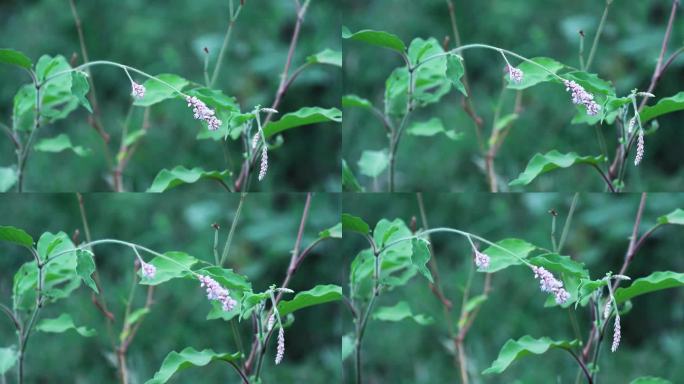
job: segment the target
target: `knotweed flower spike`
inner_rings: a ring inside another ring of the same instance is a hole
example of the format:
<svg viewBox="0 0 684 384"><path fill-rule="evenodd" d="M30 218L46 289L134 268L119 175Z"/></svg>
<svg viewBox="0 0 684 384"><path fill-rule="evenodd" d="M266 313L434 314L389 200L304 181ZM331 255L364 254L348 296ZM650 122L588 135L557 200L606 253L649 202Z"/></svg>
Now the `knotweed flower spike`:
<svg viewBox="0 0 684 384"><path fill-rule="evenodd" d="M603 317L604 319L608 319L611 313L612 307L612 298L609 298L605 305L604 310Z"/></svg>
<svg viewBox="0 0 684 384"><path fill-rule="evenodd" d="M153 265L145 262L141 260L141 267L142 275L147 278L154 278L156 274L156 267Z"/></svg>
<svg viewBox="0 0 684 384"><path fill-rule="evenodd" d="M205 103L200 100L196 97L192 96L186 96L186 100L188 107L192 108L194 115L194 119L202 120L206 122L209 130L213 131L218 130L222 123L215 115L215 111L207 107Z"/></svg>
<svg viewBox="0 0 684 384"><path fill-rule="evenodd" d="M269 318L268 321L267 326L267 330L270 331L272 330L275 322L275 313L272 313Z"/></svg>
<svg viewBox="0 0 684 384"><path fill-rule="evenodd" d="M142 84L139 84L133 81L134 82L131 82L132 89L132 93L131 94L134 98L138 98L139 99L143 98L145 93L146 89Z"/></svg>
<svg viewBox="0 0 684 384"><path fill-rule="evenodd" d="M541 267L531 266L534 273L534 277L538 279L540 284L540 289L544 292L554 293L556 303L561 304L565 303L569 299L570 295L563 287L563 283L559 280L554 277L552 273Z"/></svg>
<svg viewBox="0 0 684 384"><path fill-rule="evenodd" d="M619 315L616 315L614 324L613 343L612 341L611 351L614 352L618 349L621 338L621 334L620 317Z"/></svg>
<svg viewBox="0 0 684 384"><path fill-rule="evenodd" d="M284 331L282 327L279 330L277 342L277 351L275 359L275 364L278 365L282 360L284 356L285 348L285 344Z"/></svg>
<svg viewBox="0 0 684 384"><path fill-rule="evenodd" d="M636 122L636 118L634 117L633 117L629 120L628 127L628 132L630 135L633 131L635 127Z"/></svg>
<svg viewBox="0 0 684 384"><path fill-rule="evenodd" d="M251 146L252 149L256 149L257 146L259 141L260 134L258 131L253 137L252 141Z"/></svg>
<svg viewBox="0 0 684 384"><path fill-rule="evenodd" d="M522 82L523 76L523 71L510 65L506 65L506 70L508 71L511 82L518 84Z"/></svg>
<svg viewBox="0 0 684 384"><path fill-rule="evenodd" d="M199 275L198 280L199 278L202 287L206 287L207 298L210 300L214 300L219 301L222 305L222 309L227 312L232 310L238 302L231 298L229 294L229 290L221 286L219 283L209 276Z"/></svg>
<svg viewBox="0 0 684 384"><path fill-rule="evenodd" d="M638 135L637 142L637 146L635 158L634 162L635 166L638 166L642 160L644 155L644 133L643 129L640 129Z"/></svg>
<svg viewBox="0 0 684 384"><path fill-rule="evenodd" d="M267 172L268 168L268 157L266 145L262 148L260 171L258 177L259 181L263 180Z"/></svg>
<svg viewBox="0 0 684 384"><path fill-rule="evenodd" d="M474 249L475 255L474 260L475 264L478 268L479 269L486 269L489 267L490 263L490 257L484 253L480 252L476 249Z"/></svg>
<svg viewBox="0 0 684 384"><path fill-rule="evenodd" d="M566 87L566 91L571 91L572 101L573 103L579 105L584 105L587 111L587 114L592 116L597 114L600 110L600 106L594 101L593 95L587 92L582 86L577 83L573 81L563 80L564 84Z"/></svg>

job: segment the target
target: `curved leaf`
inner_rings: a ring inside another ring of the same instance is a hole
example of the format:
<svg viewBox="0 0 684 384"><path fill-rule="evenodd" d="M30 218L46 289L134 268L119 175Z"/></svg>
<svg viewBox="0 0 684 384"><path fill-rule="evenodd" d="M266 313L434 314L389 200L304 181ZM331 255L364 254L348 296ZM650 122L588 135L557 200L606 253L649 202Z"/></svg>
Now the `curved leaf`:
<svg viewBox="0 0 684 384"><path fill-rule="evenodd" d="M430 251L428 247L428 242L422 239L412 239L412 255L411 257L412 263L416 268L430 283L434 282L430 271L426 265L430 259L431 255Z"/></svg>
<svg viewBox="0 0 684 384"><path fill-rule="evenodd" d="M546 337L536 339L528 335L526 335L517 340L509 339L504 345L500 351L498 356L491 366L482 372L484 374L497 374L501 373L505 370L515 361L525 356L532 354L542 354L553 348L557 348L569 350L580 345L579 340L565 341L567 340L556 341Z"/></svg>
<svg viewBox="0 0 684 384"><path fill-rule="evenodd" d="M135 99L133 105L145 107L154 105L168 99L177 97L178 95L173 88L182 91L189 83L186 79L174 74L160 74L156 76L160 81L153 79L149 79L144 82L145 92L144 97L139 99Z"/></svg>
<svg viewBox="0 0 684 384"><path fill-rule="evenodd" d="M407 319L411 319L420 325L430 325L435 321L432 317L422 314L413 314L407 302L405 301L400 301L394 306L389 307L387 306L378 308L373 312L372 317L375 320L396 322Z"/></svg>
<svg viewBox="0 0 684 384"><path fill-rule="evenodd" d="M342 299L342 287L335 285L318 285L309 290L298 292L293 299L280 301L278 305L278 310L281 316L285 316L298 310L301 309L312 306L340 300Z"/></svg>
<svg viewBox="0 0 684 384"><path fill-rule="evenodd" d="M353 33L346 27L342 27L342 38L350 40L363 42L372 45L387 48L402 53L407 49L403 41L395 35L387 32L367 29L358 31Z"/></svg>
<svg viewBox="0 0 684 384"><path fill-rule="evenodd" d="M530 59L548 70L545 70L537 65L527 62L523 62L516 67L523 72L523 77L520 83L511 82L509 77L505 76L508 82L508 88L511 89L521 90L529 88L540 83L555 79L549 72L556 73L563 69L564 65L553 59L545 57L538 57Z"/></svg>
<svg viewBox="0 0 684 384"><path fill-rule="evenodd" d="M33 239L28 233L21 229L11 226L0 226L0 241L8 242L29 248L33 248Z"/></svg>
<svg viewBox="0 0 684 384"><path fill-rule="evenodd" d="M665 289L671 288L675 288L684 286L684 273L680 273L669 271L660 271L652 273L648 276L634 280L629 287L622 287L617 289L614 294L616 302L619 304L640 295Z"/></svg>
<svg viewBox="0 0 684 384"><path fill-rule="evenodd" d="M342 106L346 108L349 107L357 107L371 109L373 108L373 104L369 100L353 94L349 94L342 97Z"/></svg>
<svg viewBox="0 0 684 384"><path fill-rule="evenodd" d="M499 248L491 246L482 251L484 253L490 257L490 263L487 269L481 269L482 272L492 273L506 268L513 265L519 265L523 263L520 260L511 254L512 253L523 259L525 258L538 247L521 239L509 238L500 241L496 243L499 246L508 250L510 252L506 252Z"/></svg>
<svg viewBox="0 0 684 384"><path fill-rule="evenodd" d="M389 157L386 150L381 150L376 151L370 150L364 150L357 164L359 167L361 174L373 178L377 177L389 166Z"/></svg>
<svg viewBox="0 0 684 384"><path fill-rule="evenodd" d="M238 353L231 354L229 353L217 353L210 349L198 351L191 347L187 347L180 352L173 351L167 355L163 362L161 367L155 374L153 378L145 382L145 384L160 384L168 382L171 377L178 372L193 367L202 367L207 365L212 362L217 360L229 362L234 362L241 358L242 354Z"/></svg>
<svg viewBox="0 0 684 384"><path fill-rule="evenodd" d="M71 141L67 134L62 133L57 136L50 138L43 139L39 141L34 145L34 149L37 151L53 153L57 153L61 152L65 150L70 150L80 157L84 157L90 155L90 149L85 148L81 146L74 146Z"/></svg>
<svg viewBox="0 0 684 384"><path fill-rule="evenodd" d="M86 73L81 71L73 71L72 74L72 84L71 91L74 96L78 99L79 103L91 113L93 113L93 111L89 101L86 96L90 88Z"/></svg>
<svg viewBox="0 0 684 384"><path fill-rule="evenodd" d="M440 118L433 118L424 122L415 122L408 128L407 133L416 136L433 136L440 133L444 133L447 137L453 140L456 140L460 138L461 134L450 130L446 130Z"/></svg>
<svg viewBox="0 0 684 384"><path fill-rule="evenodd" d="M206 171L199 167L188 169L182 166L178 166L170 170L162 169L155 178L152 184L148 189L147 192L163 192L184 184L192 184L202 179L210 179L217 180L224 183L227 181L228 171Z"/></svg>
<svg viewBox="0 0 684 384"><path fill-rule="evenodd" d="M77 265L76 272L81 278L94 292L100 294L96 284L90 275L96 270L96 266L94 261L93 256L90 252L83 250L77 250Z"/></svg>
<svg viewBox="0 0 684 384"><path fill-rule="evenodd" d="M0 193L6 192L10 190L16 183L18 178L17 179L17 174L16 170L14 166L8 167L0 167Z"/></svg>
<svg viewBox="0 0 684 384"><path fill-rule="evenodd" d="M308 56L306 59L307 63L312 64L322 64L331 65L342 68L342 52L329 49L324 49L324 50L313 55Z"/></svg>
<svg viewBox="0 0 684 384"><path fill-rule="evenodd" d="M684 225L684 210L678 208L669 214L658 217L657 222L659 224L667 224L680 225Z"/></svg>
<svg viewBox="0 0 684 384"><path fill-rule="evenodd" d="M341 223L337 223L337 224L320 232L319 233L319 239L335 238L339 239L342 238L342 225Z"/></svg>
<svg viewBox="0 0 684 384"><path fill-rule="evenodd" d="M331 108L327 109L318 107L306 107L298 110L298 111L285 114L280 120L268 124L263 128L264 133L267 138L286 130L297 127L328 122L336 122L338 123L342 121L342 112L336 108Z"/></svg>
<svg viewBox="0 0 684 384"><path fill-rule="evenodd" d="M363 192L364 188L360 184L351 170L344 159L342 159L342 187L343 191L359 192Z"/></svg>
<svg viewBox="0 0 684 384"><path fill-rule="evenodd" d="M32 62L26 55L19 51L12 49L0 49L0 63L15 65L30 70L32 66Z"/></svg>
<svg viewBox="0 0 684 384"><path fill-rule="evenodd" d="M647 376L645 377L640 377L635 379L630 382L630 384L672 384L672 382L668 380L656 377Z"/></svg>
<svg viewBox="0 0 684 384"><path fill-rule="evenodd" d="M577 164L599 165L605 161L604 156L580 156L573 152L562 154L555 149L545 154L535 154L528 164L525 170L514 180L509 183L510 186L516 186L527 185L537 177L545 173L561 168L567 168Z"/></svg>
<svg viewBox="0 0 684 384"><path fill-rule="evenodd" d="M4 348L0 348L0 375L4 375L8 371L14 366L18 358L18 352L15 346L11 346Z"/></svg>
<svg viewBox="0 0 684 384"><path fill-rule="evenodd" d="M342 226L343 230L348 231L357 232L366 235L370 233L370 228L368 224L364 220L359 217L355 216L345 213L343 213L341 218L342 222Z"/></svg>
<svg viewBox="0 0 684 384"><path fill-rule="evenodd" d="M85 337L93 337L97 332L93 329L89 329L83 326L77 327L74 323L70 315L63 313L59 317L52 319L43 319L36 327L37 330L48 333L62 333L68 330L74 330L82 336Z"/></svg>
<svg viewBox="0 0 684 384"><path fill-rule="evenodd" d="M639 115L642 121L642 124L650 120L665 114L677 111L684 109L684 92L680 92L675 95L670 97L660 99L655 105L651 106L646 106Z"/></svg>
<svg viewBox="0 0 684 384"><path fill-rule="evenodd" d="M189 269L199 261L196 258L183 252L166 252L162 258L158 256L152 259L149 263L156 267L156 272L153 278L143 277L140 284L147 285L157 285L175 278L180 278L190 274Z"/></svg>
<svg viewBox="0 0 684 384"><path fill-rule="evenodd" d="M446 59L446 75L449 80L463 95L467 97L467 92L461 80L465 72L465 69L463 65L463 57L456 55L448 55Z"/></svg>

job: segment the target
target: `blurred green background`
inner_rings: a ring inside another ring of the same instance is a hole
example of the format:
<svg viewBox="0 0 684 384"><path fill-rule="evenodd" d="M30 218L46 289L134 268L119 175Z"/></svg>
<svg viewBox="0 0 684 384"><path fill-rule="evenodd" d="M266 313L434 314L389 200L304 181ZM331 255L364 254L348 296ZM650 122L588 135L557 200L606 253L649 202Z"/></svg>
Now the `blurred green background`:
<svg viewBox="0 0 684 384"><path fill-rule="evenodd" d="M228 24L229 0L209 1L82 0L75 2L82 21L90 59L118 61L152 74L173 73L203 85L203 47L209 48L213 58L218 54ZM271 106L279 83L296 18L295 1L252 1L247 2L237 21L216 88L236 98L243 111L249 111L256 105ZM144 192L161 169L182 165L191 168L197 166L210 170L227 168L220 144L211 141L194 139L200 129L204 129L181 100L170 100L152 108L150 131L125 172L126 190ZM252 183L251 190L306 191L311 190L340 191L340 132L338 124L320 124L285 132L283 146L269 154L270 164L268 177L261 183ZM87 122L88 112L81 108L66 119L43 128L39 138L53 137L62 132L67 132L75 143L93 149L91 156L84 159L67 152L56 154L34 152L28 166L27 190L56 192L87 191L109 191L108 172L99 135ZM78 38L68 0L0 1L0 45L22 51L36 62L42 54L63 55L69 60L75 53L81 63ZM309 106L340 107L342 71L332 66L313 66L302 73L285 96L279 108L282 115ZM292 70L304 62L307 56L329 48L340 51L340 10L334 1L313 1L307 12L293 61ZM112 138L111 149L116 155L122 125L131 101L130 84L122 71L107 67L95 67L92 71L105 126ZM12 100L20 85L31 81L23 72L10 66L3 66L0 71L0 120L11 124ZM0 164L7 166L15 161L12 144L4 137L0 144ZM237 172L241 161L241 143L231 143L231 158ZM217 183L201 182L191 190L213 192L221 190ZM140 127L143 108L136 108L132 127Z"/></svg>
<svg viewBox="0 0 684 384"><path fill-rule="evenodd" d="M221 245L226 237L239 200L239 195L205 194L160 196L139 194L91 194L83 196L93 239L114 238L137 243L157 251L182 251L206 261L212 261L213 223L221 224ZM154 303L129 350L128 361L132 384L142 383L151 378L169 352L191 346L197 349L211 348L218 352L235 352L237 348L228 323L220 320L205 321L210 306L203 291L196 282L180 279L160 285L155 291ZM34 333L29 341L26 364L27 383L117 383L115 366L103 316L91 302L91 291L83 284L70 298L48 305L41 314L42 318L54 317L63 312L71 314L76 324L97 329L98 335L92 338L82 338L72 331L61 334ZM230 251L228 266L249 278L255 292L263 291L273 284L280 284L285 276L296 237L305 199L305 194L256 194L247 195ZM264 383L340 382L339 306L334 303L297 311L293 327L286 329L286 356L279 367L274 367L275 343L270 344L263 372ZM23 228L36 239L45 231L71 233L80 229L80 240L84 238L77 200L74 194L0 196L0 214L4 224ZM125 247L105 245L95 247L96 260L108 304L118 320L115 330L120 330L124 307L123 300L127 297L133 272L135 254ZM318 284L338 284L338 244L329 240L318 245L303 263L289 285L295 291L307 290ZM306 246L318 236L318 232L339 222L339 196L332 194L314 195L302 245ZM0 248L0 301L10 305L13 274L31 256L17 246L2 242ZM207 367L190 369L174 377L173 382L210 382L239 383L238 376L228 364L216 362ZM6 347L17 341L10 323L3 318L0 328L0 346ZM248 349L250 323L240 323L243 341ZM135 302L142 307L147 289L138 287ZM14 382L15 370L8 373L8 383Z"/></svg>
<svg viewBox="0 0 684 384"><path fill-rule="evenodd" d="M474 1L454 0L457 20L462 43L485 43L508 49L527 57L547 56L574 67L579 67L579 30L586 31L585 59L588 53L604 8L604 1L490 0ZM412 114L411 121L425 121L432 117L440 117L447 128L464 133L463 139L455 143L441 135L430 138L404 136L398 152L396 190L473 191L489 191L482 168L483 159L478 151L474 124L462 110L460 93L452 90L442 101ZM505 185L519 175L535 153L545 153L555 148L564 153L574 151L582 155L597 155L601 153L594 127L569 123L576 110L562 86L546 83L524 91L521 116L514 124L496 159L496 169ZM660 49L672 2L667 0L641 1L616 0L611 7L591 71L615 85L619 96L627 94L633 89L647 90ZM447 35L451 37L450 48L454 46L446 0L344 0L343 23L352 31L369 28L395 33L408 45L412 39L433 37L442 42ZM645 157L638 169L632 166L633 152L626 178L628 191L679 191L684 185L684 169L680 167L682 139L680 133L684 116L681 112L659 118L660 128L656 133L646 137ZM404 65L400 57L391 51L352 41L344 41L344 94L352 93L368 99L382 110L385 80L394 68ZM343 156L367 190L388 190L386 172L374 180L359 174L357 164L363 150L379 150L387 147L387 138L380 122L367 111L356 108L346 108L343 132ZM504 62L496 52L469 49L464 55L473 103L485 126L485 137L489 136L495 107L501 90ZM546 174L526 187L527 191L603 191L603 185L597 172L585 167L575 167ZM684 80L684 54L672 63L654 91L657 97L669 97L681 91ZM680 6L669 46L669 54L684 45L684 25ZM615 146L615 127L605 125L602 129L612 159ZM515 91L507 91L504 101L502 115L512 112Z"/></svg>
<svg viewBox="0 0 684 384"><path fill-rule="evenodd" d="M492 275L492 289L465 341L471 383L573 383L577 373L577 365L568 353L553 350L541 356L529 356L517 361L501 375L480 375L494 361L505 342L528 334L534 337L548 336L554 339L573 339L574 335L567 311L544 307L545 297L529 269L520 267L503 270ZM453 364L453 356L443 344L448 335L441 304L431 291L425 279L418 275L405 286L380 296L376 306L391 306L402 300L408 301L412 311L433 316L436 324L423 327L410 320L399 322L369 321L363 344L365 383L460 383L458 370ZM634 298L632 311L622 317L622 342L616 354L609 351L611 331L603 346L598 383L627 383L639 376L657 376L679 383L684 381L684 369L680 363L684 348L684 289L670 289ZM426 214L430 227L446 226L468 231L494 241L510 237L520 238L542 247L551 248L549 209L559 212L559 233L572 200L572 194L538 193L500 195L484 194L432 194L424 194ZM602 194L580 194L563 253L587 265L592 278L599 278L609 271L618 271L622 264L640 197L637 193L614 196ZM447 234L436 234L431 237L445 295L454 303L453 322L458 320L463 287L473 263L470 245L465 238ZM626 274L634 279L665 270L684 272L684 226L667 226L655 232L635 257ZM378 194L364 195L344 194L343 211L362 218L373 227L381 218L402 218L408 225L414 215L421 222L415 194ZM684 205L684 194L650 194L646 203L640 234L655 224L656 218ZM349 266L356 254L369 245L361 236L344 234L344 293L348 294ZM578 309L578 319L582 339L586 340L591 321L586 310ZM353 382L353 355L345 361L345 382ZM473 282L472 295L481 293L484 275L476 272ZM344 333L353 331L351 316L345 311Z"/></svg>

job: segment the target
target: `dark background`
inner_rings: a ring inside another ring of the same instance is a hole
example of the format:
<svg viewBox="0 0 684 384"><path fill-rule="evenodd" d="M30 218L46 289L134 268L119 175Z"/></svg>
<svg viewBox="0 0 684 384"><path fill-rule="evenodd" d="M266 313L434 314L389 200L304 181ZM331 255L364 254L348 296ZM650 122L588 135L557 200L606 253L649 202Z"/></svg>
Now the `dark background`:
<svg viewBox="0 0 684 384"><path fill-rule="evenodd" d="M136 194L91 194L84 197L93 239L114 238L139 244L159 252L182 251L206 261L212 261L213 223L221 224L221 250L238 204L239 195L205 194L164 196ZM195 281L179 279L158 286L155 292L155 301L129 350L128 360L132 383L142 383L151 378L169 352L191 346L198 350L211 348L218 352L237 352L229 323L219 320L205 321L210 306L203 291ZM56 317L63 312L71 314L76 324L96 329L99 335L85 339L72 331L59 334L33 333L29 342L26 361L27 383L118 383L103 316L91 302L90 289L83 285L67 299L46 306L40 318ZM248 277L255 292L260 292L284 279L297 233L305 198L305 194L269 195L256 193L247 195L226 266ZM285 331L286 353L282 364L274 367L275 341L270 344L263 370L264 383L331 382L340 380L339 336L339 305L332 303L297 311L293 326ZM82 241L84 237L76 196L71 193L54 195L0 196L0 216L3 224L25 229L36 241L42 233L63 231L70 235L79 228ZM133 272L135 254L124 246L103 245L95 247L96 261L109 307L119 320L114 329L118 332ZM290 286L295 292L309 289L318 284L338 284L338 240L327 240L316 247L293 277ZM306 246L318 236L318 232L339 223L339 199L337 195L314 195L302 245ZM22 263L30 260L30 254L21 248L2 242L0 249L0 300L11 307L12 277ZM238 376L228 364L217 362L203 368L193 368L174 376L173 382L239 382ZM0 324L0 345L7 347L17 342L10 322L3 318ZM250 343L249 321L240 325L243 343ZM141 285L136 292L136 305L143 306L146 289ZM13 382L16 370L7 373L8 382Z"/></svg>
<svg viewBox="0 0 684 384"><path fill-rule="evenodd" d="M151 74L172 73L203 85L203 47L207 46L213 55L218 55L228 23L228 1L210 1L83 0L75 2L82 21L90 60L110 60L133 66ZM216 88L236 98L243 111L250 111L255 105L270 106L279 83L296 18L294 1L248 0L236 24ZM189 168L200 166L207 170L221 170L226 168L223 151L217 142L194 139L202 125L194 119L183 101L174 99L153 107L150 131L125 172L126 190L144 192L161 169L183 165ZM269 153L270 164L268 177L261 183L252 183L252 190L304 191L311 190L340 191L340 124L320 124L288 131L283 136L286 145ZM28 165L27 191L111 191L105 179L109 175L98 135L87 123L88 112L81 108L66 119L42 129L39 139L66 132L75 144L91 148L93 152L90 157L80 158L71 153L51 154L34 152ZM81 63L78 38L68 0L25 1L5 0L0 2L0 46L21 50L35 62L44 54L70 56L76 52ZM295 81L279 107L281 115L307 106L340 107L341 71L336 67L318 65L308 69ZM306 57L328 48L340 51L340 11L335 1L313 1L306 15L291 70L303 63ZM120 130L130 103L130 84L122 71L108 67L96 66L92 71L106 128L112 137L111 150L118 150ZM0 120L11 123L12 100L20 85L31 81L22 71L4 65L0 70ZM15 161L12 144L4 137L0 144L0 164L6 166ZM219 184L205 181L186 188L199 191L220 191ZM235 170L239 171L241 145L231 145ZM132 126L137 128L142 120L143 108L136 108Z"/></svg>
<svg viewBox="0 0 684 384"><path fill-rule="evenodd" d="M585 60L588 55L605 3L601 1L493 0L472 1L454 0L459 30L463 44L484 43L507 49L529 58L543 56L553 58L569 66L578 67L579 29L585 30ZM461 141L454 142L440 135L431 138L404 136L398 152L396 186L397 191L489 191L485 176L479 165L482 161L477 145L474 124L461 108L461 94L453 90L440 101L411 115L411 121L425 121L432 117L440 117L447 128L465 133ZM514 124L496 160L496 170L506 184L517 177L535 153L545 153L555 148L564 153L574 151L581 155L597 155L601 153L594 127L583 124L570 125L575 109L563 87L548 82L523 91L522 115ZM660 49L672 2L665 0L643 1L617 1L613 3L590 71L615 84L618 95L628 95L632 89L647 90ZM451 37L450 47L454 47L447 4L445 0L344 0L343 23L352 31L367 29L383 30L398 35L408 46L412 39L433 37L442 42L446 36ZM684 184L684 171L681 167L681 129L684 115L680 112L659 118L660 130L646 137L645 156L641 165L635 170L632 153L626 179L627 191L679 191ZM382 110L385 80L394 68L404 64L394 52L358 42L344 41L344 93L353 93L370 100ZM489 137L494 111L501 89L504 62L496 52L473 49L464 53L473 104L485 125L485 138ZM359 174L357 164L363 150L378 150L388 146L385 132L377 119L367 111L356 108L346 108L343 132L343 156L366 189L386 191L387 174L379 175L377 187L368 177ZM534 181L523 189L529 191L604 191L598 172L582 166L553 172ZM684 56L680 55L663 76L654 91L657 98L668 97L681 91L684 78ZM684 22L680 4L666 57L684 44ZM615 127L604 125L602 129L608 144L608 153L613 157L615 144ZM513 111L514 91L508 91L501 116Z"/></svg>
<svg viewBox="0 0 684 384"><path fill-rule="evenodd" d="M491 291L465 341L471 383L574 383L578 367L570 355L564 351L552 350L543 355L529 355L515 362L501 375L481 375L482 371L490 366L506 341L528 334L536 338L547 336L553 339L575 339L567 311L556 308L544 308L545 296L529 269L512 267L493 274ZM407 300L413 312L432 316L436 322L430 326L420 326L410 320L398 322L369 321L363 344L365 383L449 383L460 382L458 369L452 365L453 357L443 345L447 332L441 305L422 276L418 275L405 286L380 296L377 306L391 306L402 300ZM602 383L627 383L639 376L658 376L676 383L684 381L684 370L680 364L684 346L684 289L670 289L634 298L632 311L622 317L622 341L617 352L611 354L612 326L602 348L598 381ZM551 248L549 208L559 212L558 238L572 199L572 194L536 193L503 195L479 194L433 194L424 194L426 214L431 228L445 226L470 232L492 241L515 237L545 248ZM609 271L617 272L621 267L639 202L639 194L612 196L601 194L581 194L563 252L586 265L593 280L602 277ZM470 245L465 238L449 234L435 234L431 236L445 295L454 303L453 322L458 320L463 287L473 262ZM636 255L626 274L634 279L665 270L680 272L684 269L682 253L684 227L671 225L657 230ZM414 215L421 222L415 194L394 194L361 195L345 194L342 211L362 217L372 228L382 218L401 218L408 224ZM655 225L656 218L684 205L684 194L650 194L646 203L640 233ZM361 236L344 234L344 293L348 295L349 265L357 253L369 245ZM577 315L582 339L586 340L590 327L588 312L580 308ZM471 297L482 292L483 274L475 273ZM345 382L353 382L353 355L345 361ZM353 330L351 318L345 310L345 333Z"/></svg>

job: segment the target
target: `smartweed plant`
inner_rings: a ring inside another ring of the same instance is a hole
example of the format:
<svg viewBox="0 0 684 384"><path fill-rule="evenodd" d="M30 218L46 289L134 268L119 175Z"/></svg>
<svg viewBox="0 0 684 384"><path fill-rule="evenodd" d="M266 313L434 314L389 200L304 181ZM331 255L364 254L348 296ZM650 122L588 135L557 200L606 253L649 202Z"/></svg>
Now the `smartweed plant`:
<svg viewBox="0 0 684 384"><path fill-rule="evenodd" d="M235 167L229 161L225 170L206 170L201 167L188 168L181 166L160 171L148 191L161 192L182 184L194 183L201 179L213 180L229 191L248 190L254 167L259 164L258 180L264 180L268 169L268 151L283 145L282 133L293 128L325 122L341 122L341 112L336 108L306 107L287 113L279 113L278 109L289 88L301 73L310 67L320 65L341 67L341 52L326 49L307 57L303 63L294 63L294 56L305 16L310 5L310 0L294 0L296 7L296 19L286 60L271 105L267 107L255 106L244 110L235 98L216 88L230 45L232 33L246 1L229 0L228 28L215 62L210 63L209 49L204 48L204 82L189 80L175 74L152 75L133 65L107 60L90 60L84 38L84 30L74 0L69 1L79 39L82 63L78 65L62 56L42 55L36 63L21 52L11 49L0 49L0 63L14 65L22 70L32 82L21 87L14 98L11 121L0 122L0 126L15 147L16 163L0 169L0 191L6 191L14 187L20 192L25 190L26 171L32 151L53 152L72 151L75 155L84 157L92 155L92 150L73 143L66 132L50 138L39 138L43 128L67 117L80 106L90 111L89 121L102 140L102 154L108 165L108 180L113 191L125 191L124 175L127 166L142 143L147 132L154 123L150 120L149 109L160 103L180 98L203 127L197 136L197 140L208 140L217 142L217 151L230 153L236 145L242 153L243 165ZM131 102L116 151L112 147L112 139L102 121L101 108L90 71L100 67L114 67L121 71L123 84L125 78L131 89ZM132 115L140 108L144 109L142 127L132 127Z"/></svg>
<svg viewBox="0 0 684 384"><path fill-rule="evenodd" d="M24 230L10 226L0 226L0 240L23 248L30 260L23 264L13 277L11 304L0 303L0 308L17 332L15 344L0 349L0 376L4 380L9 371L16 370L17 383L25 383L25 372L31 368L31 345L31 335L36 332L61 333L72 330L84 337L91 337L97 334L95 330L82 325L68 312L53 318L42 318L43 309L60 300L67 300L83 283L92 290L93 302L102 314L110 334L112 352L116 357L119 378L121 383L138 382L140 378L132 377L127 366L126 354L141 324L153 308L153 291L171 280L182 279L196 281L198 294L206 295L209 311L206 319L226 322L225 330L232 333L233 343L227 353L189 347L169 353L154 376L145 383L150 384L166 383L179 371L195 366L203 367L216 360L229 364L243 383L260 383L266 357L273 359L276 365L287 363L286 346L287 328L294 323L294 313L300 309L340 300L342 296L342 287L330 284L315 285L311 289L296 293L288 288L298 269L314 248L322 242L341 238L341 223L324 230L309 244L303 243L311 202L311 194L307 195L287 270L281 283L272 284L262 291L255 290L247 277L227 268L231 245L247 193L243 193L222 249L220 247L221 230L219 224L207 225L207 231L214 231L213 262L207 262L183 252L159 252L138 244L116 239L91 239L83 199L78 196L87 241L79 243L63 232L42 234L37 242ZM128 297L124 302L123 318L115 318L121 312L108 307L95 261L95 248L106 245L121 247L134 273ZM147 292L144 305L136 307L133 300L139 285L146 286ZM246 328L250 330L251 344L243 345L241 336ZM117 336L114 330L121 326Z"/></svg>
<svg viewBox="0 0 684 384"><path fill-rule="evenodd" d="M607 191L618 192L625 188L625 174L627 166L637 166L643 161L647 161L646 137L656 132L658 125L656 118L671 112L684 109L682 93L661 99L654 105L646 105L662 75L684 49L680 48L667 55L669 43L679 1L673 0L670 14L658 59L650 83L646 89L635 89L620 95L613 85L590 71L611 5L614 0L606 0L603 16L595 34L588 58L584 59L584 32L580 31L579 68L545 57L529 58L501 47L484 44L462 44L456 21L455 7L451 0L446 0L456 48L448 48L448 38L443 45L435 38L414 38L408 46L396 35L383 31L366 29L353 32L344 27L342 37L350 42L360 42L392 51L401 59L402 65L391 72L385 83L384 108L378 108L371 100L352 94L343 97L343 107L364 109L377 119L387 135L387 147L376 150L364 150L357 164L360 173L373 179L376 190L384 186L390 193L396 189L397 155L404 134L419 137L445 136L449 140L459 140L464 133L450 128L438 116L425 121L411 121L414 111L439 102L453 88L463 95L463 110L473 120L484 172L490 191L495 192L501 190L500 179L495 170L495 159L515 121L522 112L522 92L538 84L553 83L569 94L568 107L574 103L576 111L571 124L586 124L595 127L602 154L586 156L574 152L562 153L556 150L535 154L517 178L509 182L508 186L525 186L544 173L580 164L590 165L599 177ZM485 139L485 121L477 112L471 100L473 91L468 81L463 53L472 50L487 50L499 60L503 75L501 95L490 121L489 137ZM343 160L343 186L345 190L358 191L365 189L358 181L348 164ZM613 126L617 133L614 157L610 158L603 131L604 126ZM509 113L505 111L505 97L508 90L516 91L515 102ZM378 177L387 174L387 182L378 183ZM430 171L439 172L440 167L434 166Z"/></svg>
<svg viewBox="0 0 684 384"><path fill-rule="evenodd" d="M597 381L601 353L608 349L618 354L621 338L621 317L629 315L634 297L665 289L684 286L684 274L671 271L660 271L638 278L629 276L629 267L643 245L657 230L669 225L684 225L684 210L678 209L657 218L656 224L643 232L641 222L648 195L641 195L622 265L611 271L589 271L580 260L562 254L579 196L575 195L559 240L556 231L556 212L552 210L551 249L517 238L509 238L495 242L464 229L442 227L429 229L422 196L418 194L418 205L423 228L419 229L415 217L408 226L402 219L382 219L372 228L360 217L343 213L342 226L347 233L361 235L368 243L368 248L361 250L351 263L345 301L353 320L353 330L344 335L342 345L343 360L353 360L356 383L362 383L364 377L363 340L373 335L365 333L370 321L394 322L411 319L418 327L433 325L435 316L444 315L449 343L443 343L454 355L455 368L459 370L461 382L468 383L472 375L463 343L480 310L491 295L491 278L496 273L503 273L512 266L528 269L530 284L536 284L547 297L543 305L551 310L568 311L571 320L579 318L583 310L589 313L588 335L583 339L577 326L575 336L559 340L527 335L506 341L498 356L481 375L500 374L516 361L530 354L541 355L552 349L564 350L588 384ZM429 238L438 235L455 235L463 239L472 252L472 265L462 292L459 311L453 306L455 300L445 291ZM402 288L415 277L426 279L435 297L443 308L443 314L436 315L416 313L406 300L381 306L385 293ZM477 274L483 274L483 292L473 295L472 284ZM602 347L607 338L610 347ZM458 313L458 320L454 322L454 313Z"/></svg>

